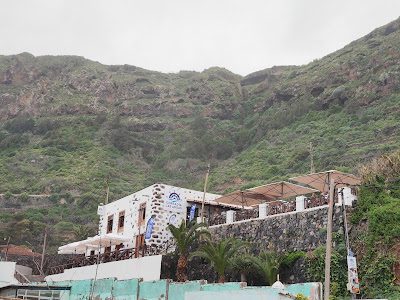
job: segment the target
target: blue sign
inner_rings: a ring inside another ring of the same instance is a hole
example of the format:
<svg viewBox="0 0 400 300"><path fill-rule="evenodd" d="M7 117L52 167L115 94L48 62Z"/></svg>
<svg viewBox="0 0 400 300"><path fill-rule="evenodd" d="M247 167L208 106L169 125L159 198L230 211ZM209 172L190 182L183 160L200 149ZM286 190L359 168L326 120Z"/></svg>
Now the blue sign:
<svg viewBox="0 0 400 300"><path fill-rule="evenodd" d="M196 208L196 204L193 204L191 207L190 211L189 220L190 221L192 221L194 219L195 215Z"/></svg>
<svg viewBox="0 0 400 300"><path fill-rule="evenodd" d="M145 236L145 239L150 239L152 234L153 229L155 222L155 217L153 216L148 220L147 224Z"/></svg>
<svg viewBox="0 0 400 300"><path fill-rule="evenodd" d="M183 201L179 195L179 194L175 192L172 192L166 197L164 205L165 210L176 212L183 212L185 208Z"/></svg>
<svg viewBox="0 0 400 300"><path fill-rule="evenodd" d="M176 193L174 192L169 195L169 199L172 203L176 203L180 201L180 196Z"/></svg>

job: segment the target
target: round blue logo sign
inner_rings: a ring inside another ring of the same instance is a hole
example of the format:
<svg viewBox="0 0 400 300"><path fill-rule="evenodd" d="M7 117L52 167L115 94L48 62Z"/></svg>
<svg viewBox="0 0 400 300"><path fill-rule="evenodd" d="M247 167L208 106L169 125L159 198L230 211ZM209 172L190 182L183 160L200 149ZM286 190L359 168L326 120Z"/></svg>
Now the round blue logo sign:
<svg viewBox="0 0 400 300"><path fill-rule="evenodd" d="M178 194L176 193L172 193L169 195L169 199L172 203L176 203L180 201L180 198Z"/></svg>

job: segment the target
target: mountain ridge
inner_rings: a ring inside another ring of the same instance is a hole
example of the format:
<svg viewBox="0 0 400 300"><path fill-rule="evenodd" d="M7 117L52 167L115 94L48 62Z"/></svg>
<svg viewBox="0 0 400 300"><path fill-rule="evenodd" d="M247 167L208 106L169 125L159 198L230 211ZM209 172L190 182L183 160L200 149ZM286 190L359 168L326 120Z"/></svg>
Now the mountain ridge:
<svg viewBox="0 0 400 300"><path fill-rule="evenodd" d="M219 67L211 67L202 72L186 71L167 74L127 65L108 66L76 56L45 56L35 57L27 53L11 56L0 56L0 194L47 194L51 200L46 208L24 210L23 205L15 208L14 221L0 210L0 223L4 229L19 228L15 234L22 239L21 232L35 224L39 230L48 223L57 225L60 238L69 240L73 224L89 224L95 220L95 206L105 198L105 180L110 184L110 199L116 199L158 181L201 190L207 163L211 161L210 191L220 193L286 178L294 174L307 173L310 168L309 146L312 141L316 170L337 168L344 171L355 172L359 164L381 154L399 149L400 121L400 18L333 53L303 66L277 66L241 76ZM8 200L3 198L0 205L6 205ZM18 201L12 200L9 205L17 205Z"/></svg>

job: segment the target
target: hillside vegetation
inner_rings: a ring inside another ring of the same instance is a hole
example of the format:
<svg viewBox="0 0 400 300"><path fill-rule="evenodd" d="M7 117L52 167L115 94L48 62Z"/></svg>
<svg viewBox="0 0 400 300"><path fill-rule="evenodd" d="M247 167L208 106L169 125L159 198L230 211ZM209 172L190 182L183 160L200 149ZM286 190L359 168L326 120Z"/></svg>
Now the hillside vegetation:
<svg viewBox="0 0 400 300"><path fill-rule="evenodd" d="M163 182L184 187L201 189L207 161L211 161L210 190L221 193L240 187L247 187L310 171L309 142L314 144L314 157L317 171L335 168L353 172L357 165L378 155L398 149L400 145L400 20L397 20L323 58L303 66L278 66L241 77L225 69L214 67L200 72L184 71L174 74L165 74L127 65L108 66L79 57L69 56L47 56L35 57L27 53L10 56L0 56L0 194L0 237L11 235L14 243L40 244L45 224L52 225L49 245L54 246L83 234L76 224L88 224L95 229L97 220L95 213L97 204L105 200L105 182L109 181L111 201L155 182ZM27 195L45 195L40 201Z"/></svg>

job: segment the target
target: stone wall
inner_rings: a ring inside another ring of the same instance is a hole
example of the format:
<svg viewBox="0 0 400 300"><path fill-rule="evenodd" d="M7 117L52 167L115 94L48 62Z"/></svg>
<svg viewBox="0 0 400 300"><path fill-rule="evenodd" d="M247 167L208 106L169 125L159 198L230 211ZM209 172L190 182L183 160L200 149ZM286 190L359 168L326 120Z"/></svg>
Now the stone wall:
<svg viewBox="0 0 400 300"><path fill-rule="evenodd" d="M301 212L295 212L269 216L263 219L258 219L236 222L232 224L228 224L212 226L209 229L214 239L221 239L227 237L235 237L251 242L251 252L256 255L263 250L284 253L296 251L303 251L307 252L313 250L319 246L325 245L326 241L327 209L327 205L322 207L309 209ZM217 279L216 273L209 264L203 259L195 258L189 261L188 270L188 274L189 280L195 280L204 279L210 282L215 282ZM284 267L280 270L281 280L286 283L294 283L305 282L307 279L307 268L305 258L301 258L289 267ZM173 255L163 256L161 272L161 278L170 278L175 279L175 274L177 261L177 257ZM343 223L341 207L337 206L334 210L334 232L338 232L343 233ZM251 285L258 285L263 284L263 279L253 272L247 277L247 282ZM240 280L240 275L235 272L228 271L226 275L226 280L236 281Z"/></svg>
<svg viewBox="0 0 400 300"><path fill-rule="evenodd" d="M325 245L326 236L327 214L327 206L316 208L303 211L269 216L263 219L256 219L237 222L232 224L228 224L213 226L209 228L211 233L214 238L219 239L227 237L234 237L242 239L252 243L256 245L252 251L256 253L263 250L268 250L280 252L303 251L308 251L316 248L321 245ZM342 218L341 207L336 206L334 212L334 231L342 230Z"/></svg>

